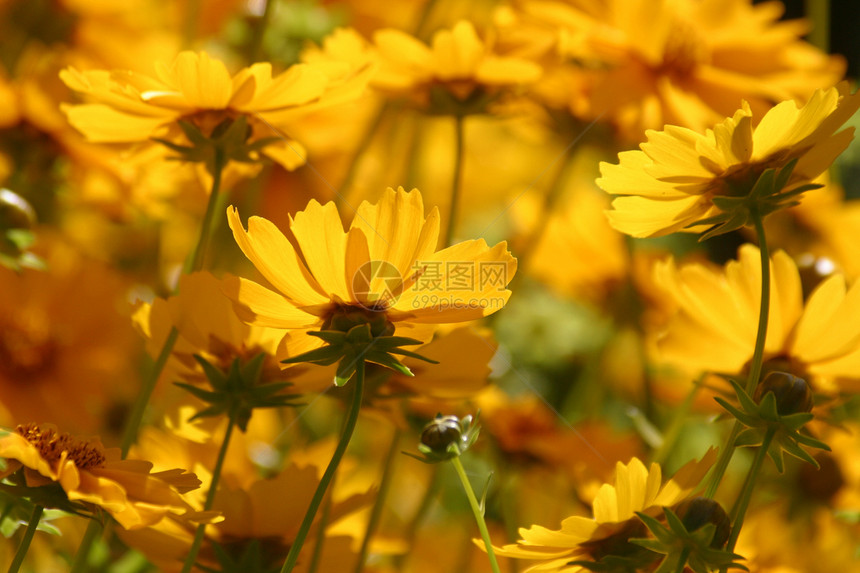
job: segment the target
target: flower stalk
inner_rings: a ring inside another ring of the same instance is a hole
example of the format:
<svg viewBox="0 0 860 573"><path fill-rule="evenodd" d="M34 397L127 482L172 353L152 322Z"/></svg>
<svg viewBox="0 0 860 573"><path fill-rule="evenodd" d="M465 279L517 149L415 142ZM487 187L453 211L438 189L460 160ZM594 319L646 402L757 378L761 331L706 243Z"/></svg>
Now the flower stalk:
<svg viewBox="0 0 860 573"><path fill-rule="evenodd" d="M749 215L754 224L758 240L761 260L761 295L759 317L754 353L745 387L747 394L751 394L758 383L761 373L769 317L770 299L770 258L762 216L756 209L751 209ZM732 429L720 454L704 497L713 498L724 475L733 454L736 439L742 429L742 425L739 420L735 420Z"/></svg>
<svg viewBox="0 0 860 573"><path fill-rule="evenodd" d="M487 551L488 556L493 573L500 573L498 562L494 552L489 534L483 514L483 510L477 499L458 455L450 458L450 462L454 467L462 484L480 532L483 541Z"/></svg>
<svg viewBox="0 0 860 573"><path fill-rule="evenodd" d="M320 481L281 570L281 573L290 573L296 565L300 553L315 517L348 446L355 428L363 399L365 374L365 363L363 358L358 358L355 367L355 379L353 391L353 397L341 437L333 455Z"/></svg>
<svg viewBox="0 0 860 573"><path fill-rule="evenodd" d="M7 573L17 573L19 570L28 552L31 542L38 527L44 508L37 504L34 507L26 529L24 533L16 553Z"/></svg>
<svg viewBox="0 0 860 573"><path fill-rule="evenodd" d="M462 184L462 169L464 150L464 116L460 114L454 114L455 128L455 153L450 201L449 215L445 237L445 247L453 245L454 236L459 216L459 207Z"/></svg>

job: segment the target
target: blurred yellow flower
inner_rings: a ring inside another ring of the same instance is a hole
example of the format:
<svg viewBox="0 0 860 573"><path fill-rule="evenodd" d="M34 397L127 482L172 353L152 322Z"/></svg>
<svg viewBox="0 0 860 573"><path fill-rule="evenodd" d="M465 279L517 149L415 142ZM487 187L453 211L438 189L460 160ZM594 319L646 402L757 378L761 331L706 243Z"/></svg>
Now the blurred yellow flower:
<svg viewBox="0 0 860 573"><path fill-rule="evenodd" d="M105 449L98 439L84 440L59 431L52 425L26 424L18 426L16 432L0 432L0 458L6 462L0 478L4 478L22 469L27 487L37 487L57 482L72 502L78 501L103 509L113 517L126 529L138 529L156 524L169 513L184 514L189 508L179 494L198 488L201 482L194 475L178 469L151 474L152 463L141 460L121 460L119 449Z"/></svg>
<svg viewBox="0 0 860 573"><path fill-rule="evenodd" d="M593 517L572 516L562 521L561 530L552 530L536 525L518 530L521 538L517 543L496 548L496 555L523 559L542 560L526 571L559 572L577 573L586 569L570 562L579 559L597 559L623 549L630 537L644 537L647 531L635 512L656 513L663 507L676 505L684 500L696 489L716 458L716 450L711 449L700 460L688 463L664 484L660 465L655 463L648 468L636 457L627 464L617 463L614 485L606 484L600 487L593 501Z"/></svg>
<svg viewBox="0 0 860 573"><path fill-rule="evenodd" d="M537 64L524 59L499 55L494 52L490 43L481 40L471 22L461 19L450 29L443 29L435 32L429 47L411 35L397 29L383 29L374 33L374 42L378 52L380 68L373 80L374 87L386 92L413 96L423 107L431 103L434 88L440 88L461 102L469 98L495 94L504 88L514 88L532 83L540 77L541 69Z"/></svg>
<svg viewBox="0 0 860 573"><path fill-rule="evenodd" d="M655 280L678 309L663 331L657 334L657 351L659 360L696 373L704 371L734 375L739 374L752 358L760 304L760 253L754 245L746 244L740 249L737 261L731 261L721 270L694 263L678 268L670 258L655 267ZM842 275L832 275L819 284L804 303L799 272L793 260L781 250L771 256L771 303L764 352L764 369L788 371L807 380L817 391L859 387L857 366L860 362L860 331L855 327L860 318L860 282L855 282L849 289Z"/></svg>
<svg viewBox="0 0 860 573"><path fill-rule="evenodd" d="M619 164L600 163L601 175L596 183L608 193L621 196L614 199L608 215L611 223L618 230L636 237L654 237L685 230L702 231L701 221L724 213L716 204L722 198L747 197L759 178L767 169L781 169L794 160L798 161L787 182L779 191L784 194L812 183L853 140L853 127L836 132L860 107L860 93L849 95L843 85L815 92L807 104L799 108L793 101L782 102L766 113L754 128L751 107L746 102L734 115L701 134L686 128L667 125L663 131L648 131L648 141L640 145L641 149L619 153Z"/></svg>
<svg viewBox="0 0 860 573"><path fill-rule="evenodd" d="M260 152L292 171L305 162L305 152L300 144L283 136L290 122L308 113L355 99L362 93L370 72L369 68L356 70L346 63L297 64L273 78L271 63L257 63L231 76L223 62L209 57L206 52L180 52L172 63L156 62L154 76L129 71L79 70L70 67L61 73L61 78L69 87L85 96L91 103L63 105L68 121L94 143L136 143L142 146L152 145L154 137L182 145L189 144L177 122L181 119L192 123L207 136L222 121L245 117L251 130L246 142L250 143L275 136L279 140L266 145Z"/></svg>
<svg viewBox="0 0 860 573"><path fill-rule="evenodd" d="M421 192L389 189L377 204L363 202L358 208L348 232L344 232L343 225L334 203L320 204L313 199L305 209L290 219L289 238L266 219L251 216L246 232L235 208L228 208L228 221L240 248L275 290L244 278L230 277L224 280L224 290L236 303L237 312L243 320L255 325L292 330L290 336L295 344L292 355L309 350L321 344L319 339L302 335L304 331L331 328L333 321L358 319L365 322L379 318L396 325L399 334L426 339L430 332L425 325L468 321L492 314L504 306L511 293L505 287L516 271L516 262L503 242L490 248L483 239L465 241L437 252L440 213L435 208L425 217Z"/></svg>
<svg viewBox="0 0 860 573"><path fill-rule="evenodd" d="M832 85L841 79L846 66L842 57L830 56L802 40L810 25L802 20L779 21L784 8L777 2L753 3L749 0L588 0L548 1L520 0L499 10L496 17L507 49L548 60L550 54L558 62L548 75L555 76L557 70L575 77L565 91L562 84L538 88L556 103L566 102L573 113L589 119L605 116L630 140L639 141L646 129L659 129L667 123L702 130L733 112L741 99L747 100L757 116L781 100L805 101L814 89Z"/></svg>

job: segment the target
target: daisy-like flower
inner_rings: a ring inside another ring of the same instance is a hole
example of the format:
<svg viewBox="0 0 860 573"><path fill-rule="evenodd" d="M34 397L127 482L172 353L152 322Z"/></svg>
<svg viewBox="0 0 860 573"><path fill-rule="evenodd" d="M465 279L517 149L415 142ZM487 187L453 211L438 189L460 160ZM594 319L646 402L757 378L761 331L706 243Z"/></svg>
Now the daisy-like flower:
<svg viewBox="0 0 860 573"><path fill-rule="evenodd" d="M852 140L854 128L838 129L860 108L860 94L847 95L845 83L837 87L816 91L807 104L799 108L793 101L784 101L767 112L754 128L751 107L746 103L732 116L702 134L683 127L668 126L662 131L647 131L648 141L640 145L641 149L619 153L619 164L600 163L602 177L596 183L608 193L621 196L614 199L608 215L614 228L636 237L653 237L684 230L698 231L720 222L720 233L736 229L748 222L743 213L747 202L755 201L760 216L790 204L823 173ZM775 170L770 193L765 189L755 190L756 184L767 170Z"/></svg>
<svg viewBox="0 0 860 573"><path fill-rule="evenodd" d="M730 262L721 270L694 263L678 268L671 259L657 265L654 279L678 308L664 330L657 335L658 360L695 372L707 371L732 375L740 373L752 359L760 302L760 253L754 245L741 246L738 260ZM860 282L855 282L849 289L842 275L834 274L820 283L804 303L799 271L793 260L781 250L771 256L771 303L764 353L764 370L784 370L805 379L818 391L833 391L842 388L857 389L857 367L860 362L860 334L856 327L860 314Z"/></svg>
<svg viewBox="0 0 860 573"><path fill-rule="evenodd" d="M475 320L503 308L511 293L505 287L516 271L516 263L504 241L490 248L483 239L466 241L438 251L439 213L435 207L425 218L422 196L418 190L388 189L377 204L361 203L346 233L334 203L320 204L313 199L304 210L291 217L287 236L265 218L250 217L246 231L235 208L228 208L228 223L240 248L275 290L245 278L231 277L224 280L224 290L235 302L238 315L251 324L292 331L280 354L292 356L322 345L320 339L303 335L307 331L339 329L365 322L384 325L385 334L404 335L427 341L435 325Z"/></svg>
<svg viewBox="0 0 860 573"><path fill-rule="evenodd" d="M841 57L827 55L801 39L808 31L807 21L779 21L784 8L777 2L753 3L749 0L607 0L596 2L583 0L549 1L517 0L512 8L501 8L496 17L505 46L516 52L559 62L547 76L570 75L570 79L561 84L540 86L541 98L554 106L565 103L574 114L591 118L606 116L629 138L639 142L645 129L658 129L667 123L702 130L732 113L741 99L747 100L758 115L779 101L795 99L804 102L814 89L834 84L841 79L846 65Z"/></svg>
<svg viewBox="0 0 860 573"><path fill-rule="evenodd" d="M208 137L218 125L243 117L250 129L245 141L251 148L251 159L261 153L292 171L305 162L305 152L300 144L282 136L289 128L289 123L309 113L357 98L362 92L369 76L370 68L358 70L346 63L298 64L273 77L271 63L257 63L231 76L223 62L209 57L206 52L180 52L172 63L156 62L154 77L129 71L79 70L70 67L61 73L61 78L69 87L85 96L90 102L63 106L69 122L91 141L98 143L137 143L146 148L155 138L186 147L190 140L178 121L184 120ZM258 150L252 147L255 142L263 148Z"/></svg>
<svg viewBox="0 0 860 573"><path fill-rule="evenodd" d="M121 460L119 448L105 449L98 439L86 440L61 432L51 425L26 424L18 426L16 432L0 432L0 458L4 463L0 478L14 479L13 474L22 471L22 485L33 488L57 483L71 502L82 502L87 509L101 508L113 517L126 529L138 529L156 524L169 514L184 514L190 509L179 494L198 488L201 482L194 475L178 469L152 473L152 464L142 460Z"/></svg>
<svg viewBox="0 0 860 573"><path fill-rule="evenodd" d="M573 562L597 560L610 555L623 557L625 552L634 550L638 547L628 542L630 538L645 537L647 530L637 516L637 512L657 515L663 507L675 506L690 496L714 462L716 450L711 449L701 460L688 463L664 484L660 464L651 464L649 469L636 457L627 464L617 463L614 485L602 485L593 500L593 517L573 516L562 521L561 530L551 530L538 525L518 530L521 538L517 543L494 549L497 555L522 559L541 560L527 571L578 573L587 569Z"/></svg>
<svg viewBox="0 0 860 573"><path fill-rule="evenodd" d="M422 107L441 103L442 93L454 99L447 103L454 104L491 98L503 91L532 83L540 77L541 69L537 64L521 58L501 56L495 53L489 43L481 40L471 22L461 20L450 29L439 30L434 35L429 46L407 33L394 29L384 29L375 33L374 40L379 56L380 68L373 80L373 86L385 92L412 96Z"/></svg>

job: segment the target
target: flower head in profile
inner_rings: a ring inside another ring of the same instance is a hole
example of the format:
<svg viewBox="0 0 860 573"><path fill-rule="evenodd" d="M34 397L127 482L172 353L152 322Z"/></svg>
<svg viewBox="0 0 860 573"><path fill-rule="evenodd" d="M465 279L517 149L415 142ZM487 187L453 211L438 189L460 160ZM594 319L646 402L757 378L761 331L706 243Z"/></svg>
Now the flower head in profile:
<svg viewBox="0 0 860 573"><path fill-rule="evenodd" d="M810 25L802 20L780 20L784 9L779 2L753 2L749 0L603 0L599 2L576 0L517 1L497 10L496 20L504 47L514 53L543 58L547 71L538 89L541 99L554 107L566 106L576 115L588 119L606 117L630 140L641 141L645 129L659 129L667 123L700 131L732 113L741 99L747 100L757 116L782 100L806 101L814 89L832 85L843 77L845 62L839 56L830 56L802 40Z"/></svg>
<svg viewBox="0 0 860 573"><path fill-rule="evenodd" d="M493 52L491 44L480 38L471 22L462 20L449 29L438 30L434 35L429 46L407 33L394 29L379 30L373 37L378 52L380 68L373 80L373 86L387 93L409 95L423 107L428 106L435 112L446 112L451 105L456 108L455 113L477 112L489 101L503 91L532 83L540 77L541 69L536 63L520 58L503 56Z"/></svg>
<svg viewBox="0 0 860 573"><path fill-rule="evenodd" d="M620 231L636 237L653 237L684 230L699 231L718 224L705 237L730 231L749 223L749 211L755 208L760 216L796 203L799 193L820 186L814 183L853 139L853 127L838 131L860 106L860 94L847 95L844 85L817 91L807 104L798 108L793 101L782 102L767 112L755 127L750 106L745 103L736 113L703 134L682 127L668 126L662 131L647 131L648 141L640 145L641 149L619 153L619 164L600 163L602 177L596 181L607 193L617 195L608 214L612 225Z"/></svg>
<svg viewBox="0 0 860 573"><path fill-rule="evenodd" d="M70 67L61 73L61 78L69 87L85 96L87 103L63 105L63 109L70 123L93 142L151 144L154 138L171 146L197 145L196 136L214 139L228 135L235 138L242 148L233 159L255 160L261 153L291 171L304 163L304 150L299 143L282 136L291 121L311 112L354 99L360 95L369 76L368 69L357 70L345 63L298 64L273 77L271 63L257 63L231 76L224 63L201 52L180 52L172 63L156 62L154 76L129 71L79 70ZM235 126L237 133L229 133L229 126Z"/></svg>
<svg viewBox="0 0 860 573"><path fill-rule="evenodd" d="M0 459L5 463L0 477L30 488L59 484L73 508L92 511L99 507L112 516L126 529L136 529L156 524L169 514L185 514L189 508L180 494L197 488L201 484L195 475L178 469L152 473L152 464L142 460L121 460L119 449L105 449L98 439L85 440L57 430L51 425L26 424L18 426L15 432L0 431Z"/></svg>
<svg viewBox="0 0 860 573"><path fill-rule="evenodd" d="M669 480L663 484L661 466L655 463L648 468L636 457L627 464L617 462L614 484L603 484L593 500L593 517L573 516L563 520L559 530L552 530L536 525L518 530L521 538L517 543L494 549L497 555L522 559L539 560L529 571L577 573L590 570L576 563L580 561L600 561L607 557L626 558L643 549L631 543L629 539L645 537L647 531L637 514L656 515L664 507L677 505L685 501L698 486L716 458L716 450L712 449L700 460L688 463Z"/></svg>
<svg viewBox="0 0 860 573"><path fill-rule="evenodd" d="M427 340L435 325L475 320L499 310L512 294L505 287L516 271L516 262L503 242L489 248L484 240L470 240L436 251L440 230L438 210L434 208L426 217L420 192L388 189L377 204L361 203L347 232L333 202L321 205L313 199L304 210L291 217L287 236L265 218L250 217L246 231L235 208L228 208L228 221L239 247L273 288L265 287L249 279L234 277L224 279L224 292L234 300L238 315L249 324L289 330L279 354L291 357L320 347L321 340L303 335L309 331L347 331L366 324L374 338L395 334Z"/></svg>

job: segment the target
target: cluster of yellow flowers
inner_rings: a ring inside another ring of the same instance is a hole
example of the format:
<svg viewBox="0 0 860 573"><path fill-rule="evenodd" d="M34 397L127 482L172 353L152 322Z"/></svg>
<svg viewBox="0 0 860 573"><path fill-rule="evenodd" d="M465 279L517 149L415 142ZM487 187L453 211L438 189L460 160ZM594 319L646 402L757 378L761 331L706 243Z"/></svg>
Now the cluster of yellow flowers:
<svg viewBox="0 0 860 573"><path fill-rule="evenodd" d="M860 572L860 264L856 124L860 98L845 77L846 61L805 41L810 22L784 19L781 3L744 0L509 0L489 3L236 0L0 1L0 361L0 571L403 573L448 572L693 573L746 569L754 573Z"/></svg>

